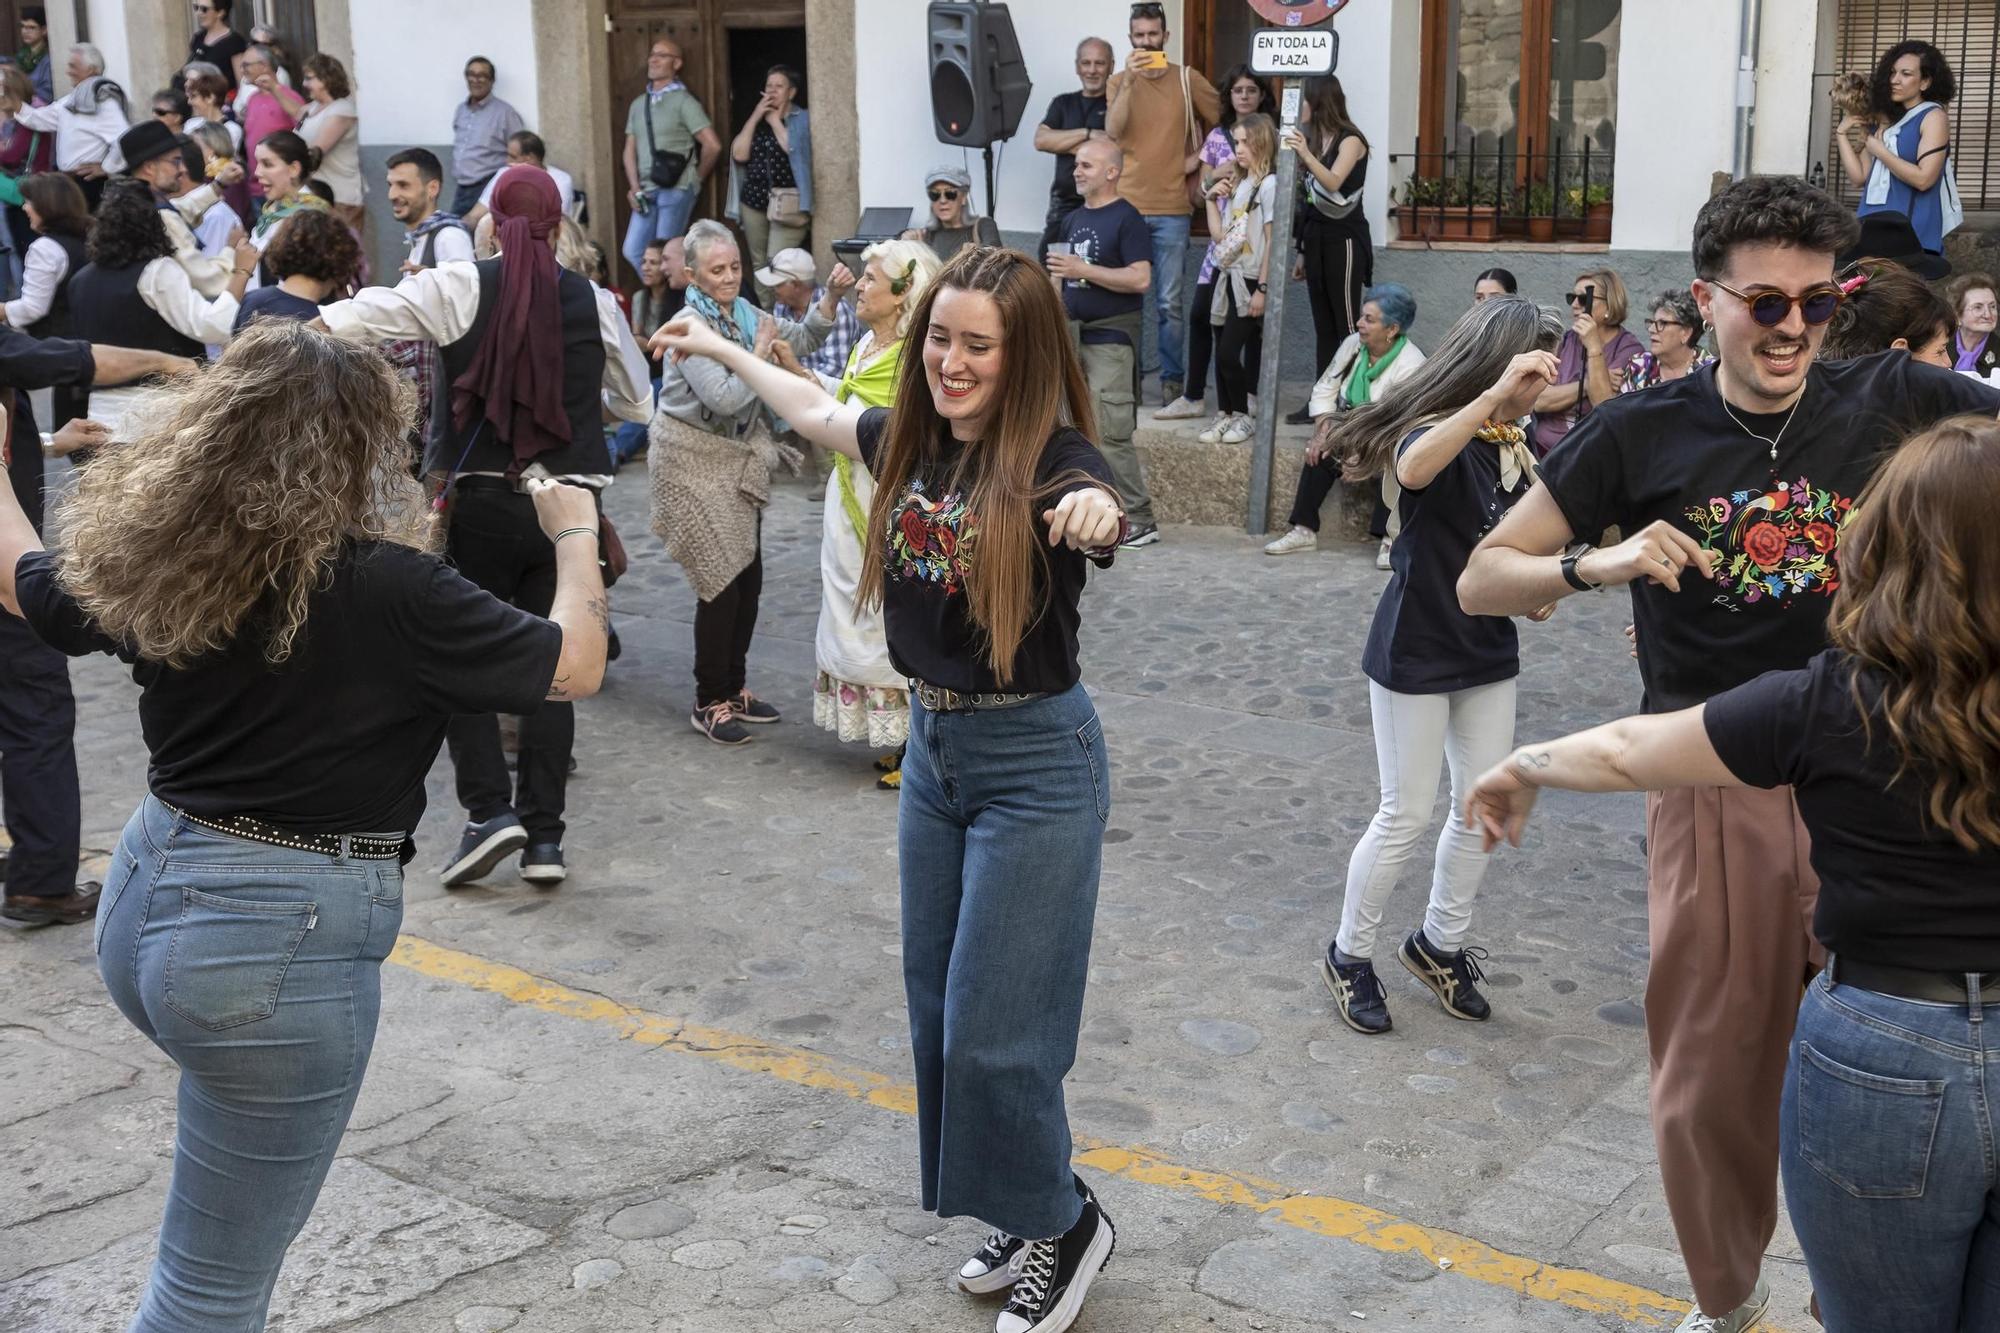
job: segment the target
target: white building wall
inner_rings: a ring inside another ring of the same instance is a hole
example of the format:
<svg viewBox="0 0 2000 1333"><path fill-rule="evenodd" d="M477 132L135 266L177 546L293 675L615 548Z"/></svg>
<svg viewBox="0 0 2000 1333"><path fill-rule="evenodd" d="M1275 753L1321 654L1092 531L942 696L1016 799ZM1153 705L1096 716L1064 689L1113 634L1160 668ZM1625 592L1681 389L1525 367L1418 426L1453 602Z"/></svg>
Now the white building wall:
<svg viewBox="0 0 2000 1333"><path fill-rule="evenodd" d="M461 72L465 60L479 54L495 62L497 95L514 106L532 129L537 115L537 68L531 0L480 0L476 7L459 0L350 0L349 12L354 44L354 72L363 144L430 145L450 143L454 109L467 95Z"/></svg>
<svg viewBox="0 0 2000 1333"><path fill-rule="evenodd" d="M1356 0L1337 14L1332 25L1341 38L1336 72L1348 102L1349 114L1369 139L1372 153L1364 191L1364 208L1377 244L1389 239L1388 217L1392 190L1409 171L1391 169L1389 155L1413 151L1418 125L1422 41L1420 0Z"/></svg>
<svg viewBox="0 0 2000 1333"><path fill-rule="evenodd" d="M909 206L919 222L928 208L923 189L923 173L933 165L962 164L973 178L978 211L986 214L983 155L977 150L944 145L937 140L929 96L927 35L923 7L914 0L855 0L855 36L860 128L860 200L862 207ZM1045 219L1055 159L1032 149L1033 132L1054 96L1077 89L1074 67L1075 46L1085 36L1100 36L1112 43L1117 64L1126 56L1130 0L1015 0L1008 6L1034 88L1015 137L994 150L999 157L997 222L1003 229L1040 232Z"/></svg>
<svg viewBox="0 0 2000 1333"><path fill-rule="evenodd" d="M1831 19L1833 6L1823 0L1762 0L1762 21L1757 60L1757 97L1751 167L1756 174L1806 174L1819 101L1826 100L1827 83L1814 83L1822 16Z"/></svg>
<svg viewBox="0 0 2000 1333"><path fill-rule="evenodd" d="M132 103L135 115L142 114L141 103L150 108L148 100L157 89L135 87L133 81L124 0L88 0L86 10L90 43L98 48L105 58L106 76L126 91ZM67 80L63 73L67 56L65 47L52 47L54 68L59 94Z"/></svg>
<svg viewBox="0 0 2000 1333"><path fill-rule="evenodd" d="M1731 0L1696 0L1692 5L1648 2L1622 5L1612 248L1619 250L1683 250L1688 246L1695 214L1709 197L1712 173L1732 170L1738 42L1737 5Z"/></svg>

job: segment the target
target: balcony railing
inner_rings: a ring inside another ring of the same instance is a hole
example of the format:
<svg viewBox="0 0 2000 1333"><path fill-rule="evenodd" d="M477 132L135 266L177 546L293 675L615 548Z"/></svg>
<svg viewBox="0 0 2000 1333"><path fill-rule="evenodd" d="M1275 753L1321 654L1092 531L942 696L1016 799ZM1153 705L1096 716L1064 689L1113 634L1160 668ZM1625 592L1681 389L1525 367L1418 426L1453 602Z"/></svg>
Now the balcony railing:
<svg viewBox="0 0 2000 1333"><path fill-rule="evenodd" d="M1518 151L1505 145L1483 152L1476 145L1464 151L1423 152L1389 155L1390 166L1406 177L1393 196L1400 240L1497 241L1501 240L1606 242L1610 241L1612 157L1585 138L1579 148L1569 148L1558 138L1551 152L1537 153L1534 141L1525 140Z"/></svg>

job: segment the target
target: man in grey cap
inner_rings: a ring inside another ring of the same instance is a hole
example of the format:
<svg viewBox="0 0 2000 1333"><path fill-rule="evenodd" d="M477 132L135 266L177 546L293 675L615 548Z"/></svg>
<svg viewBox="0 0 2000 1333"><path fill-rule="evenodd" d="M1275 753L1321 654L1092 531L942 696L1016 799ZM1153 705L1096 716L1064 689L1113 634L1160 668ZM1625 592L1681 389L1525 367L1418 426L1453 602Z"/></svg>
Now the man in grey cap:
<svg viewBox="0 0 2000 1333"><path fill-rule="evenodd" d="M943 262L949 262L966 246L1001 246L1003 242L996 224L989 217L975 217L970 210L972 182L969 173L962 167L946 165L933 168L924 179L932 218L927 225L906 231L901 238L928 244Z"/></svg>
<svg viewBox="0 0 2000 1333"><path fill-rule="evenodd" d="M811 307L817 303L833 325L832 332L812 354L799 359L806 369L836 380L844 373L849 352L860 335L860 325L852 307L840 299L856 285L853 277L844 264L837 264L826 285L818 284L815 259L807 250L787 247L774 255L767 266L754 272L756 282L773 290L775 316L803 324Z"/></svg>

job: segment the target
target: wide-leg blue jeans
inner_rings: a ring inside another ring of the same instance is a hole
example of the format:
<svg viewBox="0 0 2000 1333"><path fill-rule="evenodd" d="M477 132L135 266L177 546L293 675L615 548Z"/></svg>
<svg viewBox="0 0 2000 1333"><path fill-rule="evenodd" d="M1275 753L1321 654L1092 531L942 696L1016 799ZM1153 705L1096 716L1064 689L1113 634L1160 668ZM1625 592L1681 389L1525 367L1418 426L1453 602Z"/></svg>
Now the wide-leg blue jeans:
<svg viewBox="0 0 2000 1333"><path fill-rule="evenodd" d="M401 866L394 860L360 860L301 851L206 831L149 795L123 833L105 884L95 930L100 972L120 1012L181 1068L174 1166L151 1280L129 1333L259 1333L285 1252L313 1208L358 1095L378 1024L380 967L397 937L403 910Z"/></svg>
<svg viewBox="0 0 2000 1333"><path fill-rule="evenodd" d="M913 698L910 744L904 760L899 823L903 963L917 1083L923 1206L944 1216L968 1215L1016 1236L1045 1239L1066 1232L1080 1216L1062 1082L1075 1060L1110 794L1107 752L1093 703L1080 686L1009 709L929 713Z"/></svg>

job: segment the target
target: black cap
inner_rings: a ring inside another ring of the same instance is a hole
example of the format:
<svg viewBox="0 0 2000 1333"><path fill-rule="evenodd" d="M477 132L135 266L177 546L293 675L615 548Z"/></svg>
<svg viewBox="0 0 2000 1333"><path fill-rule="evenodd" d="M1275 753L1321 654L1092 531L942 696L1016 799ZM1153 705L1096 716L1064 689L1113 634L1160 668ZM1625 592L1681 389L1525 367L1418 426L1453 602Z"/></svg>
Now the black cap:
<svg viewBox="0 0 2000 1333"><path fill-rule="evenodd" d="M180 151L179 138L166 124L157 119L148 119L135 124L119 137L118 150L125 163L124 171L129 174L152 160Z"/></svg>
<svg viewBox="0 0 2000 1333"><path fill-rule="evenodd" d="M1843 270L1855 262L1866 259L1890 260L1929 280L1941 279L1951 272L1951 265L1944 257L1924 250L1908 216L1895 211L1879 211L1862 216L1860 237L1857 243L1837 257L1837 269Z"/></svg>

